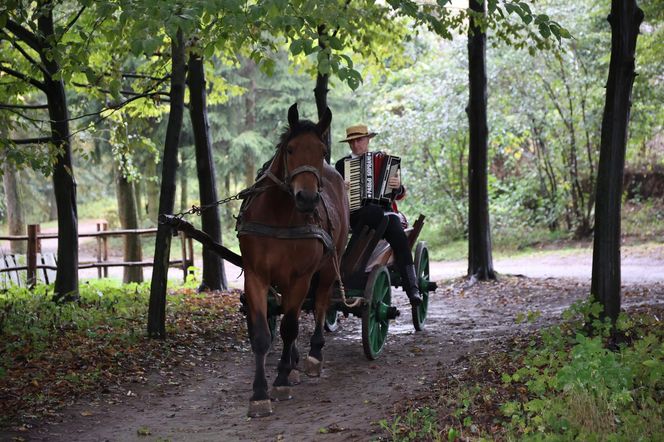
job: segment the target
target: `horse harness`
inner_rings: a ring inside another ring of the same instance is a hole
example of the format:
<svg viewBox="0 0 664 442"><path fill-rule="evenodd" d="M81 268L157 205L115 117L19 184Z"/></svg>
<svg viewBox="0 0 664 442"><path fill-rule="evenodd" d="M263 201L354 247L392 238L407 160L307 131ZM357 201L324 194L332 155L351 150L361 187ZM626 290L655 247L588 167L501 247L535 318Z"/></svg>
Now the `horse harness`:
<svg viewBox="0 0 664 442"><path fill-rule="evenodd" d="M272 173L271 166L276 159L276 155L270 164L252 186L240 192L239 196L243 201L238 215L236 219L236 230L238 236L249 235L255 235L271 237L279 239L316 239L322 242L326 255L336 251L331 234L333 229L331 222L327 205L324 194L320 191L322 187L322 180L320 172L317 168L307 165L300 166L289 172L284 158L284 168L287 174L282 180ZM321 226L321 218L317 207L312 215L312 223L297 226L285 227L277 227L266 224L242 220L244 215L257 195L275 186L270 184L262 185L263 180L269 179L279 188L292 196L291 180L297 175L305 172L313 173L316 177L322 204L327 216L327 230Z"/></svg>

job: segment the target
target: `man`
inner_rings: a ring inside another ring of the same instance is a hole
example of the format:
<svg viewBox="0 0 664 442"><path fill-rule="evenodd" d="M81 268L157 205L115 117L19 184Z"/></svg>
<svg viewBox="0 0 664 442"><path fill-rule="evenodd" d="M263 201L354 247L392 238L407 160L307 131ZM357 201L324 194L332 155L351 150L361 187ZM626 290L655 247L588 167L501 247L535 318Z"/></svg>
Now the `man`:
<svg viewBox="0 0 664 442"><path fill-rule="evenodd" d="M412 256L408 245L408 241L398 213L396 202L393 201L390 207L385 207L375 204L368 204L350 214L350 225L354 232L359 232L365 225L372 229L376 229L386 215L388 219L388 224L383 237L390 245L394 253L395 261L403 282L403 287L412 306L417 306L422 302ZM340 142L348 142L351 150L351 154L337 161L335 165L336 170L344 177L344 161L349 158L354 158L369 152L369 141L377 134L369 131L366 125L359 124L346 128L346 138ZM400 174L387 181L390 187L397 189L395 200L402 200L405 195L405 189L401 182ZM347 180L346 187L348 188L350 184Z"/></svg>

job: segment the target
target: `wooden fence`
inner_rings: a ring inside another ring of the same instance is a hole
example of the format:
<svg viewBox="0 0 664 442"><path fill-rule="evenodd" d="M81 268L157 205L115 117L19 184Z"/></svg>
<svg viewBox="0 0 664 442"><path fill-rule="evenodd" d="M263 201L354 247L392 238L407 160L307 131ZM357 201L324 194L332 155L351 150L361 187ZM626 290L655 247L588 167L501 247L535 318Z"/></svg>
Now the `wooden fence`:
<svg viewBox="0 0 664 442"><path fill-rule="evenodd" d="M13 285L22 285L24 280L20 276L19 272L26 272L25 282L31 287L39 280L46 283L54 283L57 266L55 254L49 253L43 254L41 248L41 241L45 239L57 239L57 233L41 233L39 225L27 225L27 235L0 236L0 241L27 241L27 251L25 255L9 254L0 254L0 282ZM158 228L114 230L108 230L108 222L98 222L96 232L79 233L77 238L95 237L97 242L95 261L79 261L79 269L97 268L99 278L108 277L108 268L113 267L148 267L153 265L153 260L146 260L129 262L109 260L108 247L108 238L114 236L136 235L141 236L155 236ZM169 261L169 267L181 267L186 278L189 267L193 265L193 240L181 232L179 235L181 244L181 259ZM25 264L21 263L24 258Z"/></svg>

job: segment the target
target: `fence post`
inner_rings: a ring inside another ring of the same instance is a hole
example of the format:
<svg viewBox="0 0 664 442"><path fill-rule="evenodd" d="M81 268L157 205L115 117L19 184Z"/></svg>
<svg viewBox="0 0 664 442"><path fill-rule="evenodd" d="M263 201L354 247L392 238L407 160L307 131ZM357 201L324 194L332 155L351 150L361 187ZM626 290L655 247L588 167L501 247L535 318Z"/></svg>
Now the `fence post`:
<svg viewBox="0 0 664 442"><path fill-rule="evenodd" d="M107 236L97 236L97 262L100 263L108 261L108 240ZM108 231L108 222L106 221L96 223L96 228L97 232ZM98 273L98 278L108 277L108 267L104 266L97 267Z"/></svg>
<svg viewBox="0 0 664 442"><path fill-rule="evenodd" d="M184 232L180 232L179 236L180 236L181 243L182 257L183 280L186 281L188 264L187 256L186 237Z"/></svg>
<svg viewBox="0 0 664 442"><path fill-rule="evenodd" d="M195 265L194 260L193 240L192 238L187 236L186 238L188 247L188 254L189 258L187 267L193 266Z"/></svg>
<svg viewBox="0 0 664 442"><path fill-rule="evenodd" d="M40 224L30 224L27 229L28 233L27 253L26 261L27 259L27 284L29 288L33 288L35 286L37 279L36 277L37 273L37 254L41 252L40 248L40 244L38 236L40 232Z"/></svg>
<svg viewBox="0 0 664 442"><path fill-rule="evenodd" d="M103 245L103 261L106 262L108 261L108 236L104 236L102 239ZM103 266L103 274L105 278L108 278L108 273L109 269L106 265L104 268ZM109 222L105 221L102 224L102 230L104 231L108 231L108 223Z"/></svg>
<svg viewBox="0 0 664 442"><path fill-rule="evenodd" d="M101 263L102 259L102 238L99 236L96 237L97 247L97 263ZM98 265L97 270L98 274L98 278L102 278L102 267ZM99 232L102 230L102 224L100 223L96 223L96 231Z"/></svg>

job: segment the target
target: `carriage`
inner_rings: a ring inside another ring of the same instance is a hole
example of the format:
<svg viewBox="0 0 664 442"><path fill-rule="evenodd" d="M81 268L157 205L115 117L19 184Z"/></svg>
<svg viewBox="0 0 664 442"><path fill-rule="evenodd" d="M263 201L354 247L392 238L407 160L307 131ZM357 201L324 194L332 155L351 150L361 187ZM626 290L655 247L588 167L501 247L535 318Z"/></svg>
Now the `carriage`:
<svg viewBox="0 0 664 442"><path fill-rule="evenodd" d="M332 333L337 331L339 325L338 320L340 313L347 317L351 315L362 319L362 343L365 356L371 360L376 359L382 350L388 334L389 322L399 316L400 312L392 303L391 287L401 287L401 276L393 265L392 251L389 245L382 237L387 223L383 223L374 231L366 228L361 232L351 248L345 250L340 266L343 285L346 292L342 294L340 286L335 286L325 318L325 330ZM421 305L411 307L412 321L415 330L421 332L424 328L428 310L429 292L436 290L436 283L430 280L429 257L427 246L424 241L417 241L425 220L424 215L419 215L414 224L405 230L411 249L415 246L414 259L422 300ZM226 248L212 240L209 236L181 218L166 215L161 221L185 233L209 247L222 257L239 266L241 262ZM271 287L267 295L268 303L268 311L267 318L272 338L276 337L278 318L283 312L281 308L281 296L277 288ZM303 304L304 311L313 311L315 304L311 290ZM241 294L242 308L246 313L246 298Z"/></svg>
<svg viewBox="0 0 664 442"><path fill-rule="evenodd" d="M385 240L381 239L386 226L386 221L374 231L366 228L360 232L355 232L358 236L350 249L346 249L340 264L341 275L345 293L342 294L339 286L335 286L325 318L325 329L329 332L337 332L339 315L359 317L362 322L362 343L365 356L371 360L376 359L382 350L388 334L390 320L394 319L402 313L392 303L391 287L400 287L402 283L400 273L395 269L391 248ZM416 241L424 224L425 215L420 215L414 224L406 230L410 248L415 247L414 262L423 303L418 306L411 306L412 322L416 332L424 329L428 308L429 292L436 290L436 283L430 280L429 259L428 251L425 241ZM268 320L272 336L276 334L277 317L281 314L278 292L271 290L268 296ZM313 293L310 291L303 305L304 311L314 311Z"/></svg>
<svg viewBox="0 0 664 442"><path fill-rule="evenodd" d="M243 302L255 364L253 390L248 413L251 418L272 415L271 401L292 399L290 386L298 383L294 375L298 373L300 357L295 344L299 328L299 316L302 309L313 311L316 325L310 340L311 347L304 364L308 376L320 376L323 361L324 329L335 330L339 313L362 317L362 337L365 354L370 359L375 359L382 350L391 320L400 313L391 303L391 285L401 285L399 274L391 269L391 250L381 238L387 226L387 218L374 230L364 229L353 234L352 247L346 247L350 216L343 179L324 159L329 152L323 136L329 129L332 116L328 107L318 123L300 119L296 103L288 110L288 126L281 136L274 156L262 170L253 186L237 195L243 202L236 223L242 256L232 252L178 216L162 216L161 221L185 232L225 259L242 268L245 274ZM426 319L429 291L436 288L429 279L428 252L423 242L416 246L415 264L423 301L413 312L413 322L416 329L421 330ZM265 371L265 358L276 332L278 315L283 346L273 387L269 392ZM425 219L421 216L408 233L410 248L414 246Z"/></svg>

